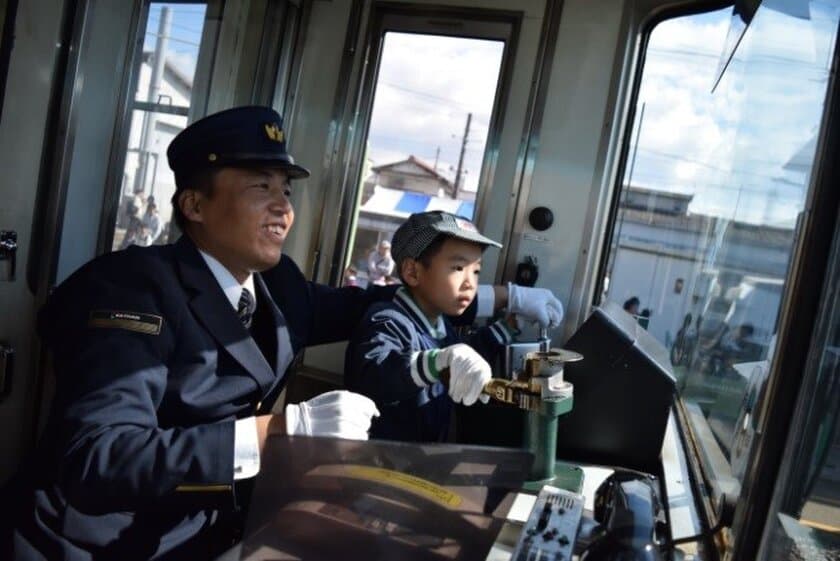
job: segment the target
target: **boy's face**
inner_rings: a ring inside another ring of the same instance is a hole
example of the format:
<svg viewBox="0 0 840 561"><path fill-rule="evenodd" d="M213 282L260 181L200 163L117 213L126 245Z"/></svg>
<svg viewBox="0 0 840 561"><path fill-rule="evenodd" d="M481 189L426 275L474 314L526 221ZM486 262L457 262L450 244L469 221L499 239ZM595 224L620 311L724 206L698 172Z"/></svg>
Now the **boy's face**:
<svg viewBox="0 0 840 561"><path fill-rule="evenodd" d="M430 316L445 315L456 316L463 313L475 297L478 285L478 279L481 265L482 247L474 243L449 237L443 244L437 254L432 257L427 268L418 261L414 261L413 274L406 275L406 282L412 289L413 296L425 313Z"/></svg>

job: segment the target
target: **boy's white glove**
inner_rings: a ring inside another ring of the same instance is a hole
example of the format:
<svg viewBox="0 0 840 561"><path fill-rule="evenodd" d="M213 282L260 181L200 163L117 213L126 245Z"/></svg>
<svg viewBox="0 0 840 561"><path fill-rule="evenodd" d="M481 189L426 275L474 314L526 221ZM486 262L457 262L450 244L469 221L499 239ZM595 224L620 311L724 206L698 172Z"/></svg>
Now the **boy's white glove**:
<svg viewBox="0 0 840 561"><path fill-rule="evenodd" d="M519 316L524 319L538 322L542 328L551 328L558 327L562 321L564 314L563 305L548 289L527 287L520 286L512 283L508 283L508 311Z"/></svg>
<svg viewBox="0 0 840 561"><path fill-rule="evenodd" d="M492 377L491 368L484 358L468 345L464 344L456 344L440 349L435 358L435 365L439 371L449 367L449 395L454 402L460 402L468 406L474 404L479 397L485 404L489 399L488 395L482 395L482 390Z"/></svg>
<svg viewBox="0 0 840 561"><path fill-rule="evenodd" d="M317 396L305 402L287 405L285 412L287 434L294 435L328 436L356 440L367 440L372 418L380 415L373 401L362 395L343 390L335 390Z"/></svg>

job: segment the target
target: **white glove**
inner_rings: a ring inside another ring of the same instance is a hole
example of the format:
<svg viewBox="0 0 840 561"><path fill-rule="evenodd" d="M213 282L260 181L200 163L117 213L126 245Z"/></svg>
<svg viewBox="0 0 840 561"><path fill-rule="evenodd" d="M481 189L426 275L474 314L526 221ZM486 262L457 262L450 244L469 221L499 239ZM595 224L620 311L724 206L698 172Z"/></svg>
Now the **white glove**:
<svg viewBox="0 0 840 561"><path fill-rule="evenodd" d="M449 387L449 395L454 402L460 402L468 406L474 404L479 397L485 404L490 397L482 394L483 388L492 377L491 368L484 358L468 345L464 344L454 344L439 351L436 357L436 366L439 371L448 367L450 372Z"/></svg>
<svg viewBox="0 0 840 561"><path fill-rule="evenodd" d="M287 435L298 435L327 436L356 440L367 440L372 418L380 415L373 401L362 395L343 390L335 390L317 396L305 402L287 405L285 412Z"/></svg>
<svg viewBox="0 0 840 561"><path fill-rule="evenodd" d="M564 314L563 305L548 289L540 288L523 287L512 283L508 283L508 311L529 320L536 321L544 328L550 328L558 327L562 321Z"/></svg>

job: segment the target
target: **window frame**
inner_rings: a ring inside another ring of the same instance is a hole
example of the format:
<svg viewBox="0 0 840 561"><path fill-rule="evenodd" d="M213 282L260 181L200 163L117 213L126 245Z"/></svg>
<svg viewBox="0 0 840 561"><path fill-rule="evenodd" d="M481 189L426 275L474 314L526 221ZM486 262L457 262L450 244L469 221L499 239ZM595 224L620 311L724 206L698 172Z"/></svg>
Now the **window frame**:
<svg viewBox="0 0 840 561"><path fill-rule="evenodd" d="M132 48L128 54L119 92L119 114L117 118L111 147L102 208L100 216L99 232L96 253L101 254L111 251L116 228L116 223L122 194L125 162L127 157L133 110L152 111L187 116L191 121L206 113L207 87L210 78L200 75L211 70L218 37L218 27L205 25L213 14L220 14L225 0L166 0L169 4L206 4L205 23L201 38L194 82L195 97L187 108L135 100L134 96L139 78L142 62L142 51L151 4L159 0L136 0L134 6Z"/></svg>
<svg viewBox="0 0 840 561"><path fill-rule="evenodd" d="M279 51L274 69L275 73L271 98L271 106L277 110L284 118L284 126L288 131L293 129L298 97L298 88L303 70L302 58L312 7L312 0L287 0L284 7ZM269 48L277 48L273 42L269 42ZM293 139L288 142L292 147Z"/></svg>
<svg viewBox="0 0 840 561"><path fill-rule="evenodd" d="M758 412L762 437L752 451L742 490L743 507L736 512L732 528L735 535L734 554L743 559L756 558L769 515L775 488L784 472L780 470L797 435L793 425L800 396L808 387L802 372L807 371L810 361L820 358L811 354L818 348L820 334L818 329L824 289L830 277L833 236L825 232L835 232L840 225L840 191L836 187L840 178L840 167L834 156L840 146L840 78L837 74L840 63L840 37L836 35L815 155L803 210L796 228L797 238L788 273L791 281L784 291L780 311L777 350L767 381L767 397Z"/></svg>
<svg viewBox="0 0 840 561"><path fill-rule="evenodd" d="M362 49L365 54L363 65L357 80L353 97L348 93L343 95L352 100L353 110L336 119L344 130L351 131L345 145L340 151L338 188L339 196L339 219L332 248L325 253L323 235L330 230L322 224L316 235L317 245L313 276L333 286L339 285L347 261L352 250L351 246L358 216L357 202L361 192L360 183L363 166L362 159L371 119L384 39L386 32L431 34L480 39L499 40L505 43L479 178L474 220L480 227L486 213L487 193L494 180L501 134L508 102L521 25L522 13L518 11L433 5L413 5L390 2L374 2L370 9L368 24ZM326 253L331 256L327 271L320 271L320 256ZM334 170L325 176L325 184L332 186ZM347 103L340 93L335 107L344 107ZM363 17L360 11L351 15L351 20ZM349 63L342 68L343 73L350 73ZM340 140L337 133L329 145Z"/></svg>

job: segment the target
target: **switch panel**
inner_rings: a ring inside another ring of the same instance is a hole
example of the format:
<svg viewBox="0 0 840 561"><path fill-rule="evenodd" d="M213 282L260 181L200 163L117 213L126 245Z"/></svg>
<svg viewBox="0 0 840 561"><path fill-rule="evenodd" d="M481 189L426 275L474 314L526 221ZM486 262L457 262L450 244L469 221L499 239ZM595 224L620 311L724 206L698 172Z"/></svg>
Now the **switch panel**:
<svg viewBox="0 0 840 561"><path fill-rule="evenodd" d="M516 548L511 557L512 561L571 561L575 542L582 517L584 501L583 496L553 486L545 485L540 492L520 535Z"/></svg>

